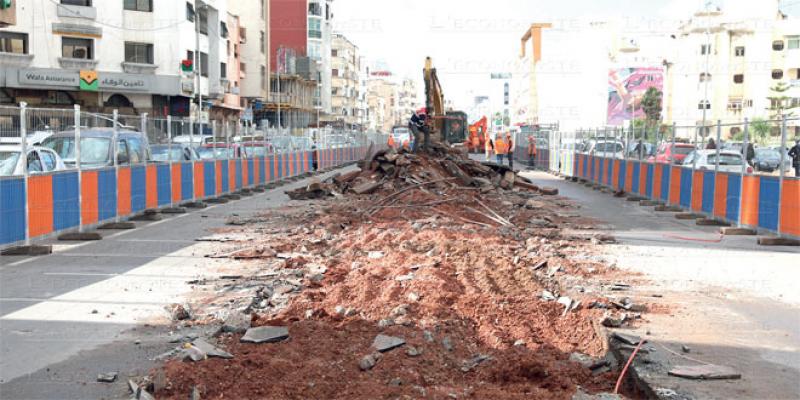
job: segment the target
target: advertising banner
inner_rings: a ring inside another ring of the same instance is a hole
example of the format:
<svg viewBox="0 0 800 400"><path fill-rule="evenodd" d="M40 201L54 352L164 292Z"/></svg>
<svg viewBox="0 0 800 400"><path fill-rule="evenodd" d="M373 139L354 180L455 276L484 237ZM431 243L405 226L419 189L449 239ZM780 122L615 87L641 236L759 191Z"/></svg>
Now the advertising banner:
<svg viewBox="0 0 800 400"><path fill-rule="evenodd" d="M611 126L621 126L625 122L634 118L642 119L646 116L641 106L644 95L648 88L653 87L663 92L663 69L658 67L640 67L636 68L624 68L609 70L609 78L607 124Z"/></svg>

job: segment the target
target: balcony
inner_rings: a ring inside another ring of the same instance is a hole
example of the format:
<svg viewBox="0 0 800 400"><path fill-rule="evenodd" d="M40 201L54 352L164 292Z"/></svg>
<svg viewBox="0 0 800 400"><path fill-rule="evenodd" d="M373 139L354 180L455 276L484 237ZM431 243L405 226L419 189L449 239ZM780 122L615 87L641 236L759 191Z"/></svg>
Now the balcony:
<svg viewBox="0 0 800 400"><path fill-rule="evenodd" d="M60 66L65 69L80 70L94 70L99 62L99 60L84 59L72 58L60 57L58 58Z"/></svg>
<svg viewBox="0 0 800 400"><path fill-rule="evenodd" d="M121 63L122 68L125 73L134 74L154 74L158 66L154 64L149 64L126 62Z"/></svg>
<svg viewBox="0 0 800 400"><path fill-rule="evenodd" d="M13 67L29 67L34 57L34 54L24 54L12 53L0 52L0 65L4 66Z"/></svg>
<svg viewBox="0 0 800 400"><path fill-rule="evenodd" d="M314 39L320 39L322 38L322 34L321 30L315 30L309 29L308 32L308 37Z"/></svg>
<svg viewBox="0 0 800 400"><path fill-rule="evenodd" d="M95 7L80 6L74 5L69 5L57 4L57 13L58 17L80 18L84 19L95 20L97 17L97 12Z"/></svg>

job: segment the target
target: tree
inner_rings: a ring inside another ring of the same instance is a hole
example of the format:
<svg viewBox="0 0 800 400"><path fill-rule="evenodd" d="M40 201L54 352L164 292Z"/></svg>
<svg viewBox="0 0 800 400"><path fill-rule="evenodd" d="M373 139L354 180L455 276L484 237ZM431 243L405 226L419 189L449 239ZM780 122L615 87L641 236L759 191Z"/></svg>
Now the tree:
<svg viewBox="0 0 800 400"><path fill-rule="evenodd" d="M642 107L646 117L645 119L648 132L654 132L656 127L658 127L662 111L662 99L663 93L655 87L649 87L645 93L642 100Z"/></svg>
<svg viewBox="0 0 800 400"><path fill-rule="evenodd" d="M800 106L797 104L792 104L792 98L784 93L791 89L791 86L782 81L770 89L774 95L766 97L770 100L770 106L768 109L771 113L772 119L780 119L784 116L789 117L793 116L793 112L789 111Z"/></svg>
<svg viewBox="0 0 800 400"><path fill-rule="evenodd" d="M771 128L769 122L762 118L754 118L750 123L750 136L749 141L760 144L766 144L768 141L769 135Z"/></svg>

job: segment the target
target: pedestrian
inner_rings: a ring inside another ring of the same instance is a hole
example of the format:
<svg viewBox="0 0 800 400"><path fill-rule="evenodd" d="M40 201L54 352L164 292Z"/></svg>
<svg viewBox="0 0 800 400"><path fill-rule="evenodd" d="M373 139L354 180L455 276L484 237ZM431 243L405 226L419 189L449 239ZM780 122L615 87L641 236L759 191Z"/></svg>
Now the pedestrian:
<svg viewBox="0 0 800 400"><path fill-rule="evenodd" d="M642 139L640 139L634 149L634 152L639 160L643 159L646 152L646 147Z"/></svg>
<svg viewBox="0 0 800 400"><path fill-rule="evenodd" d="M485 137L485 146L486 160L487 162L491 161L491 157L494 150L494 143L492 139L488 133L487 133Z"/></svg>
<svg viewBox="0 0 800 400"><path fill-rule="evenodd" d="M507 152L507 145L503 139L502 134L498 134L494 143L494 149L496 156L497 163L501 165L503 164L503 159Z"/></svg>
<svg viewBox="0 0 800 400"><path fill-rule="evenodd" d="M536 143L535 139L533 135L528 135L528 157L529 161L528 164L531 169L534 169L536 165L536 158L537 154Z"/></svg>
<svg viewBox="0 0 800 400"><path fill-rule="evenodd" d="M389 148L392 149L395 147L395 140L393 134L390 134L388 139L388 143L387 143Z"/></svg>
<svg viewBox="0 0 800 400"><path fill-rule="evenodd" d="M717 149L717 147L716 143L713 138L709 138L708 145L707 143L706 149L709 150L713 150Z"/></svg>
<svg viewBox="0 0 800 400"><path fill-rule="evenodd" d="M513 170L514 155L515 145L514 141L511 135L511 133L508 133L506 137L507 139L508 152L507 157L508 157L509 167Z"/></svg>
<svg viewBox="0 0 800 400"><path fill-rule="evenodd" d="M429 138L429 134L427 130L427 110L423 108L414 113L410 119L408 125L414 136L414 143L413 152L417 153L420 147L427 148Z"/></svg>
<svg viewBox="0 0 800 400"><path fill-rule="evenodd" d="M755 152L754 147L752 143L748 143L746 150L743 154L745 157L748 164L752 165L752 161L755 157Z"/></svg>
<svg viewBox="0 0 800 400"><path fill-rule="evenodd" d="M793 166L795 173L795 177L800 178L800 138L797 138L795 146L792 147L788 153L788 154L793 160Z"/></svg>

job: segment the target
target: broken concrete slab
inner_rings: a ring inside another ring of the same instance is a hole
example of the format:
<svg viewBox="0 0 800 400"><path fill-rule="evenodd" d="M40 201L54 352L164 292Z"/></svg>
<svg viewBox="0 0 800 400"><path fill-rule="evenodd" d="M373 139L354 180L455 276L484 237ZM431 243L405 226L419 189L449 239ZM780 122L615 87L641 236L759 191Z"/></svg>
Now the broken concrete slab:
<svg viewBox="0 0 800 400"><path fill-rule="evenodd" d="M615 331L612 335L613 338L626 344L635 346L642 342L642 339L637 336L616 332Z"/></svg>
<svg viewBox="0 0 800 400"><path fill-rule="evenodd" d="M688 379L701 380L712 380L735 379L740 379L742 375L731 367L711 364L705 364L707 365L683 366L676 366L668 372L669 375Z"/></svg>
<svg viewBox="0 0 800 400"><path fill-rule="evenodd" d="M762 237L764 236L758 238L758 244L764 246L800 246L800 240L790 239L791 238L773 237Z"/></svg>
<svg viewBox="0 0 800 400"><path fill-rule="evenodd" d="M105 372L107 373L102 373L98 374L97 379L98 382L107 383L111 383L115 382L118 376L118 372Z"/></svg>
<svg viewBox="0 0 800 400"><path fill-rule="evenodd" d="M748 236L757 235L757 230L748 228L726 227L722 227L720 230L720 234L728 236Z"/></svg>
<svg viewBox="0 0 800 400"><path fill-rule="evenodd" d="M366 182L356 186L352 188L353 192L360 195L373 193L381 186L381 182Z"/></svg>
<svg viewBox="0 0 800 400"><path fill-rule="evenodd" d="M382 353L404 345L405 341L403 338L390 336L379 334L375 338L372 345L375 349Z"/></svg>
<svg viewBox="0 0 800 400"><path fill-rule="evenodd" d="M241 342L256 343L272 343L281 341L286 339L289 337L288 328L284 327L263 326L261 327L251 328L247 330L244 336L240 340Z"/></svg>
<svg viewBox="0 0 800 400"><path fill-rule="evenodd" d="M36 256L47 255L52 254L52 245L27 245L25 246L17 246L8 248L0 251L0 255L7 256Z"/></svg>
<svg viewBox="0 0 800 400"><path fill-rule="evenodd" d="M206 354L209 358L213 357L227 359L231 359L235 357L226 351L218 348L202 339L198 339L192 342L192 346L193 346Z"/></svg>
<svg viewBox="0 0 800 400"><path fill-rule="evenodd" d="M373 353L363 357L359 362L359 368L363 371L367 371L373 368L381 357L380 353Z"/></svg>
<svg viewBox="0 0 800 400"><path fill-rule="evenodd" d="M542 187L538 190L542 195L549 196L554 196L559 194L559 190L557 188L551 187Z"/></svg>
<svg viewBox="0 0 800 400"><path fill-rule="evenodd" d="M128 230L135 229L136 227L135 223L131 222L112 222L105 224L101 225L96 229L101 230Z"/></svg>
<svg viewBox="0 0 800 400"><path fill-rule="evenodd" d="M251 319L250 315L240 312L233 312L226 318L221 328L222 332L229 333L245 333L251 326Z"/></svg>
<svg viewBox="0 0 800 400"><path fill-rule="evenodd" d="M96 232L72 232L70 233L65 233L58 236L57 240L62 241L97 241L103 239L102 235Z"/></svg>

